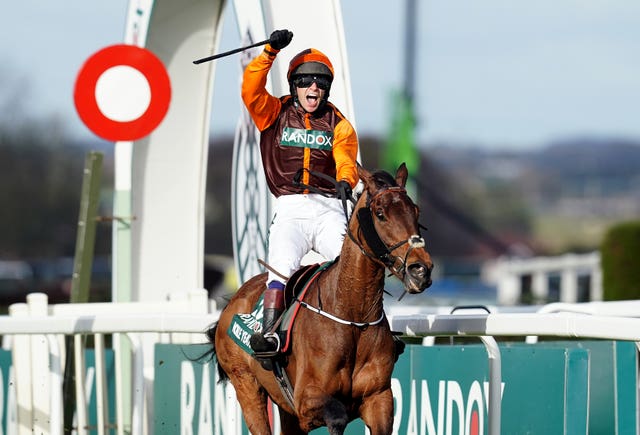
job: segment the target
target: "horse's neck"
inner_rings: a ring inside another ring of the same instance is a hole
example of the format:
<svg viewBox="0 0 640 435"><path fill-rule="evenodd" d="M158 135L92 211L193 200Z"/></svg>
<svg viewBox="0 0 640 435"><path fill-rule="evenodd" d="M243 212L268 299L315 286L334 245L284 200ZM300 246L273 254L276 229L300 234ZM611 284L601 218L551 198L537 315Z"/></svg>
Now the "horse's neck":
<svg viewBox="0 0 640 435"><path fill-rule="evenodd" d="M352 319L356 321L373 321L379 318L382 313L383 307L384 267L366 257L351 240L345 240L339 262L335 302L337 308L353 315L360 314L368 318Z"/></svg>

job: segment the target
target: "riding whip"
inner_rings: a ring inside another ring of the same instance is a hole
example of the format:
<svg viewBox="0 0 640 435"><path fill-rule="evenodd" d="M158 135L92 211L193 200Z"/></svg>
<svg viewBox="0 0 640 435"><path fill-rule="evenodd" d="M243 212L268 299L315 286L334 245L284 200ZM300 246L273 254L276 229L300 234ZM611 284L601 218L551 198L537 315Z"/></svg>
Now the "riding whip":
<svg viewBox="0 0 640 435"><path fill-rule="evenodd" d="M199 59L193 61L194 64L199 64L217 59L223 57L224 57L255 47L259 46L264 45L270 42L270 38L262 41L252 44L248 46L238 48L221 53L216 54L214 55Z"/></svg>

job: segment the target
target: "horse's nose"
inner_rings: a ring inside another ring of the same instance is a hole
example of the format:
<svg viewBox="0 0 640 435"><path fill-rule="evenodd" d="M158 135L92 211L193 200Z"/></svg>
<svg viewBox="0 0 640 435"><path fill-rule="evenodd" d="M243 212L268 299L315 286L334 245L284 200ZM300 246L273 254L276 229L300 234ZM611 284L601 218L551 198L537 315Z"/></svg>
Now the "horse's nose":
<svg viewBox="0 0 640 435"><path fill-rule="evenodd" d="M433 265L428 266L422 263L411 263L407 268L407 272L418 285L422 290L430 286L432 282L431 279L431 270L433 269Z"/></svg>
<svg viewBox="0 0 640 435"><path fill-rule="evenodd" d="M408 266L408 272L416 279L423 279L431 277L431 270L433 266L429 267L421 263L413 263Z"/></svg>

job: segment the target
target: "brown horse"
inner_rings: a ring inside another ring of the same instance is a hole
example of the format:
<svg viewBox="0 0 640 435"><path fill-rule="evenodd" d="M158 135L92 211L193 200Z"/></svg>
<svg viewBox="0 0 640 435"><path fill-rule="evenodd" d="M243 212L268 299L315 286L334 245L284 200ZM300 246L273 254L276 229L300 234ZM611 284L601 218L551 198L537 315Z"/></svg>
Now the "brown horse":
<svg viewBox="0 0 640 435"><path fill-rule="evenodd" d="M293 388L292 400L287 400L271 371L266 370L226 334L234 313L250 313L265 288L266 274L254 277L242 286L223 311L217 324L207 332L217 358L219 370L230 378L241 406L246 424L253 435L271 434L267 404L268 395L279 407L282 434L303 434L325 425L331 435L343 434L347 423L360 416L373 435L391 434L393 426L393 400L391 388L391 375L397 356L395 342L383 309L385 267L401 280L409 293L420 293L431 284L432 261L419 234L418 209L404 189L408 173L403 163L394 178L382 170L373 174L358 166L358 171L365 188L354 208L340 256L334 263L320 274L306 293L300 308L292 332L292 346L283 365Z"/></svg>

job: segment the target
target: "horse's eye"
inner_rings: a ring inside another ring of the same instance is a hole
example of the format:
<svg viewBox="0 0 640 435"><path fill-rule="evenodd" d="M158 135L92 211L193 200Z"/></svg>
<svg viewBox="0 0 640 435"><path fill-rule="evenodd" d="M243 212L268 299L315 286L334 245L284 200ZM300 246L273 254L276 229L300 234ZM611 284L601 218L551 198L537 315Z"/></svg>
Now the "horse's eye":
<svg viewBox="0 0 640 435"><path fill-rule="evenodd" d="M382 221L386 220L385 219L384 213L382 209L378 208L377 210L376 208L375 214L378 219Z"/></svg>

